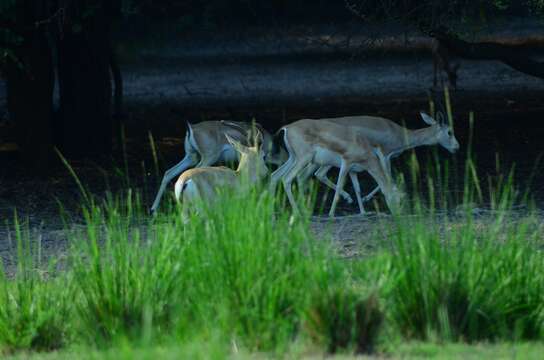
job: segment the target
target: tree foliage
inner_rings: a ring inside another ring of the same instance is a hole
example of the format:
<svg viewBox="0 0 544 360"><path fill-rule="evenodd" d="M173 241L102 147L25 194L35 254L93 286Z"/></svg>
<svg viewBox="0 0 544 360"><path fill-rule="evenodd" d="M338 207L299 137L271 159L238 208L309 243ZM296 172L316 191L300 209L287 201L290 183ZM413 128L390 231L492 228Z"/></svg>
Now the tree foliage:
<svg viewBox="0 0 544 360"><path fill-rule="evenodd" d="M544 0L417 0L345 0L346 6L353 13L363 19L369 21L393 20L410 25L416 25L422 28L429 28L448 27L456 23L470 21L485 21L495 16L506 15L521 16L539 13L544 9Z"/></svg>
<svg viewBox="0 0 544 360"><path fill-rule="evenodd" d="M15 57L12 48L18 44L22 41L22 37L16 34L13 30L8 24L14 17L14 7L16 0L4 0L0 2L0 68L9 59L14 59Z"/></svg>
<svg viewBox="0 0 544 360"><path fill-rule="evenodd" d="M544 78L544 63L521 51L518 45L484 42L471 42L464 40L458 26L476 21L485 21L493 16L502 15L519 16L533 14L541 14L544 9L544 0L345 0L348 8L359 17L367 21L376 21L393 20L418 29L433 38L452 55L473 60L495 60L500 61L516 70L535 77ZM463 30L467 27L463 26Z"/></svg>

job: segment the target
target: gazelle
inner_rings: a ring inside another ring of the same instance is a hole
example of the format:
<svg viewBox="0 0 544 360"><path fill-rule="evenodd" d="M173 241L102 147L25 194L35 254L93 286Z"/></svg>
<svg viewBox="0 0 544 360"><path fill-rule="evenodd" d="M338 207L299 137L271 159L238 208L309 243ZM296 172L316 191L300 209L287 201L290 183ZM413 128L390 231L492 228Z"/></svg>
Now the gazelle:
<svg viewBox="0 0 544 360"><path fill-rule="evenodd" d="M283 127L279 130L283 132L285 146L289 154L289 159L272 174L271 185L271 191L275 191L276 183L282 180L291 206L298 212L298 209L291 188L292 182L306 166L314 164L318 166L335 166L341 168L332 205L328 216L334 216L337 203L348 173L357 192L360 188L356 173L365 170L372 175L384 193L388 206L393 210L399 205L402 195L396 186L387 170L385 157L380 149L373 147L362 131L335 123L331 121L303 119Z"/></svg>
<svg viewBox="0 0 544 360"><path fill-rule="evenodd" d="M268 169L265 162L265 153L263 150L263 137L259 131L253 146L247 147L227 134L224 137L240 156L239 164L237 170L233 170L227 167L222 166L212 167L202 167L190 169L182 173L175 185L175 197L177 201L182 203L184 212L188 211L188 206L197 201L212 202L217 196L219 190L227 188L244 191L243 186L251 186L268 175Z"/></svg>
<svg viewBox="0 0 544 360"><path fill-rule="evenodd" d="M151 212L156 212L163 194L167 186L173 179L186 170L192 167L204 167L211 166L219 162L230 163L238 161L238 153L224 135L226 135L239 142L245 143L248 135L252 127L250 123L227 121L206 121L192 125L187 122L187 131L184 142L185 156L180 162L165 172L159 189L151 208ZM255 126L262 135L263 139L263 146L265 150L267 162L273 164L280 165L287 156L281 147L278 153L274 151L272 136L256 123Z"/></svg>
<svg viewBox="0 0 544 360"><path fill-rule="evenodd" d="M433 39L431 47L432 56L433 60L433 85L436 90L439 76L443 86L442 76L441 72L444 71L447 76L449 85L452 89L456 89L457 85L457 80L458 76L457 74L460 64L451 62L451 53L439 40Z"/></svg>
<svg viewBox="0 0 544 360"><path fill-rule="evenodd" d="M412 130L403 127L388 119L370 116L356 116L322 119L320 121L333 122L351 129L356 129L362 133L370 142L374 146L380 148L385 156L385 165L388 173L391 174L391 159L398 157L402 152L419 146L439 144L447 150L452 153L456 152L459 148L459 144L453 133L452 129L449 124L442 121L437 121L428 114L421 112L420 114L424 122L430 126L422 129ZM330 165L320 167L316 164L310 164L301 176L299 181L304 182L307 178L313 174L322 182L326 185L336 190L336 186L325 176L332 166ZM353 184L360 210L362 214L364 210L362 203L367 201L379 191L380 187L379 185L363 199L360 198L360 190L358 191L355 184ZM347 192L341 191L341 196L347 199L352 199Z"/></svg>

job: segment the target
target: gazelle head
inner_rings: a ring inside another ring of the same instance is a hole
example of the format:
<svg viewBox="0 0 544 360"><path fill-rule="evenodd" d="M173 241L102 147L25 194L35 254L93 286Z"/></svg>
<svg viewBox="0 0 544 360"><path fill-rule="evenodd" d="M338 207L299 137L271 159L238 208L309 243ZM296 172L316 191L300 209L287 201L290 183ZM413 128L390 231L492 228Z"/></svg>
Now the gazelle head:
<svg viewBox="0 0 544 360"><path fill-rule="evenodd" d="M382 189L387 204L391 211L395 212L401 209L402 203L405 198L405 193L398 187L389 173L385 176L387 176L388 185L389 189ZM379 147L374 147L373 150L374 154L378 157L382 167L385 170L389 168L389 161L382 151Z"/></svg>
<svg viewBox="0 0 544 360"><path fill-rule="evenodd" d="M452 153L454 153L458 150L460 146L453 132L453 130L449 124L443 120L443 116L439 113L440 117L438 121L429 115L423 112L419 112L424 122L430 125L436 129L434 141L439 144Z"/></svg>
<svg viewBox="0 0 544 360"><path fill-rule="evenodd" d="M239 154L240 155L240 159L237 171L247 178L250 182L254 182L266 176L268 172L268 169L265 162L265 153L263 149L263 135L259 130L254 137L252 146L246 146L226 134L225 135L228 141Z"/></svg>
<svg viewBox="0 0 544 360"><path fill-rule="evenodd" d="M265 154L265 163L280 166L288 159L288 155L284 148L278 144L276 144L273 137L259 124L253 120L253 122L249 128L234 122L222 120L221 123L225 125L236 129L247 136L248 143L250 143L258 137L260 142L262 143L262 149Z"/></svg>

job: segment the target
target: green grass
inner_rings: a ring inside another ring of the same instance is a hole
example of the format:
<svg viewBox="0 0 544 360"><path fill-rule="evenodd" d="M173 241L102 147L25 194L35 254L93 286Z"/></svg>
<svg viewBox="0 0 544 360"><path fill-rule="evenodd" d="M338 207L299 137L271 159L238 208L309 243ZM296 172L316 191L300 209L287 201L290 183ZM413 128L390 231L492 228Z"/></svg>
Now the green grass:
<svg viewBox="0 0 544 360"><path fill-rule="evenodd" d="M17 217L15 217L14 226L14 233L16 248L16 257L17 267L12 279L7 279L4 272L0 270L0 350L10 352L22 349L53 350L60 348L68 342L71 336L69 332L70 324L65 321L70 311L69 285L64 273L57 278L47 279L48 275L53 268L53 264L40 268L39 249L40 244L31 245L28 228L18 223Z"/></svg>
<svg viewBox="0 0 544 360"><path fill-rule="evenodd" d="M176 210L154 218L146 217L137 196L130 193L115 198L110 195L101 206L94 200L82 208L86 225L83 230L72 230L70 234L72 244L65 271L57 272L51 269L46 280L38 278L40 265L31 261L40 255L31 251L30 242L22 235L18 236L20 266L14 278L0 278L0 347L6 354L22 350L47 350L75 344L103 347L126 342L139 345L158 344L176 339L183 341L194 338L218 337L229 348L238 348L250 351L285 352L300 338L307 308L316 295L346 281L347 273L328 244L315 242L304 219L294 220L289 214L274 216L275 200L265 193L255 191L242 197L235 194L226 194L211 206L202 205L203 212L192 214L188 225L183 221L180 212ZM21 225L14 223L15 232L21 234Z"/></svg>
<svg viewBox="0 0 544 360"><path fill-rule="evenodd" d="M391 279L386 297L390 299L392 321L406 338L429 340L436 338L447 341L516 340L533 340L541 338L543 307L544 266L541 255L535 252L539 245L537 235L534 231L537 227L537 219L526 218L513 225L498 221L480 231L469 221L440 235L440 226L426 223L425 219L402 221L390 236L395 236L394 247L386 260Z"/></svg>
<svg viewBox="0 0 544 360"><path fill-rule="evenodd" d="M5 357L12 360L25 359L45 360L94 359L115 360L150 359L223 359L227 358L240 359L271 358L265 354L259 354L244 352L232 353L230 348L213 344L207 341L194 341L189 344L183 344L146 347L137 347L127 344L105 349L90 349L86 347L77 347L46 353L31 353L23 352ZM468 345L461 343L449 343L441 344L433 343L405 342L388 349L386 353L378 353L389 359L505 359L540 360L544 351L544 346L541 342L523 343L481 343ZM313 351L292 353L288 358L314 359L323 357L319 352ZM339 354L331 357L333 359L360 359L364 357L347 354Z"/></svg>
<svg viewBox="0 0 544 360"><path fill-rule="evenodd" d="M40 263L39 247L30 241L29 231L16 221L13 225L18 261L17 274L0 277L0 347L5 354L66 349L50 355L62 357L77 347L88 348L97 358L108 357L117 351L129 354L137 348L148 354L196 352L238 355L260 354L331 353L348 355L357 352L397 353L388 349L393 343L417 340L427 343L407 349L407 353L441 351L437 344L517 343L543 340L544 270L540 219L528 212L525 217L513 221L506 215L514 199L514 191L503 188L494 212L484 223L476 221L468 211L441 219L416 204L410 215L385 218L387 242L365 257L343 260L329 242L315 239L309 231L308 217L294 218L266 192L256 191L246 195L225 194L212 205L206 204L185 223L176 207L153 218L147 216L138 195L130 192L116 197L110 195L99 205L95 199L82 208L86 224L83 230L72 230L70 255L64 270L57 271L55 266ZM171 344L184 344L179 349Z"/></svg>

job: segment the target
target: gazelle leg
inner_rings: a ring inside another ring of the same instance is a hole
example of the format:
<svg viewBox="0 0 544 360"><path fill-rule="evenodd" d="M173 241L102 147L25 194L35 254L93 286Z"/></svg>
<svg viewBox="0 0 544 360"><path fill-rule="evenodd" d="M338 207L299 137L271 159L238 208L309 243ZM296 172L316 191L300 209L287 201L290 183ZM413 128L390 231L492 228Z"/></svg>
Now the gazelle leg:
<svg viewBox="0 0 544 360"><path fill-rule="evenodd" d="M319 166L315 164L309 164L304 168L302 172L297 175L297 181L302 181L304 182L308 180L314 173L318 168Z"/></svg>
<svg viewBox="0 0 544 360"><path fill-rule="evenodd" d="M297 205L294 197L292 193L292 183L300 171L302 171L307 164L311 161L311 157L305 157L300 159L296 158L292 167L285 175L282 180L283 180L284 187L290 203L294 211L299 214L300 212Z"/></svg>
<svg viewBox="0 0 544 360"><path fill-rule="evenodd" d="M390 156L386 156L385 161L382 161L382 163L386 172L386 176L392 178L391 169L391 165ZM363 202L367 202L368 201L380 190L380 186L376 186L372 191L363 198Z"/></svg>
<svg viewBox="0 0 544 360"><path fill-rule="evenodd" d="M336 185L331 181L329 179L326 175L328 171L333 167L331 166L321 166L315 173L316 178L321 182L330 188L331 188L336 191L337 189ZM353 200L349 194L345 191L341 189L340 194L347 202L351 204Z"/></svg>
<svg viewBox="0 0 544 360"><path fill-rule="evenodd" d="M355 172L349 172L350 180L351 178L352 185L356 194L356 196L360 212L360 214L365 214L363 203L361 196L361 192L360 185L358 179L357 173Z"/></svg>
<svg viewBox="0 0 544 360"><path fill-rule="evenodd" d="M155 212L160 204L160 201L165 190L170 181L187 169L195 165L196 162L194 154L188 153L183 159L183 160L171 168L166 171L162 179L160 187L155 199L151 208L151 212Z"/></svg>
<svg viewBox="0 0 544 360"><path fill-rule="evenodd" d="M305 185L310 177L314 174L314 172L318 169L319 165L314 164L310 163L297 175L296 179L298 188L300 192L303 192L306 187L305 186Z"/></svg>
<svg viewBox="0 0 544 360"><path fill-rule="evenodd" d="M336 189L333 201L329 214L330 217L334 217L336 206L340 196L340 192L342 191L348 171L348 167L344 160L343 159L340 169L340 171L336 187Z"/></svg>
<svg viewBox="0 0 544 360"><path fill-rule="evenodd" d="M364 201L362 202L367 202L374 197L376 193L380 190L380 187L378 186L376 186L373 190L362 199Z"/></svg>
<svg viewBox="0 0 544 360"><path fill-rule="evenodd" d="M371 158L369 161L368 171L378 184L379 187L385 195L387 205L392 212L396 211L403 193L399 193L388 170L386 159L378 148L375 151L376 157Z"/></svg>
<svg viewBox="0 0 544 360"><path fill-rule="evenodd" d="M270 187L270 193L274 195L276 188L277 184L294 165L295 161L295 157L290 155L287 161L283 164L271 174Z"/></svg>
<svg viewBox="0 0 544 360"><path fill-rule="evenodd" d="M369 172L371 175L379 185L375 190L379 190L381 188L384 194L389 207L390 205L387 201L390 195L391 187L387 186L388 182L388 180L384 172L380 169L376 169L370 170L369 168ZM364 198L366 199L369 196L367 195L368 196ZM368 195L372 195L372 192L371 194Z"/></svg>
<svg viewBox="0 0 544 360"><path fill-rule="evenodd" d="M287 129L283 128L283 137L284 145L288 153L288 157L287 161L272 173L271 177L270 186L270 193L275 196L276 187L278 182L285 177L285 176L293 167L295 165L296 159L295 153L291 147L288 138L287 133Z"/></svg>

